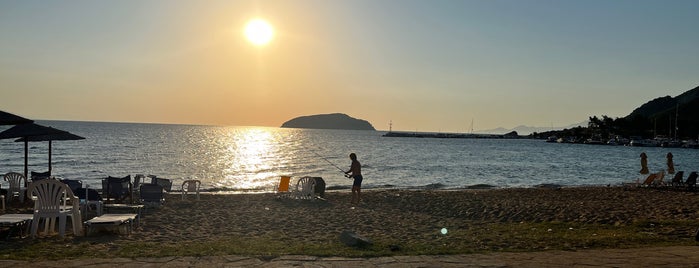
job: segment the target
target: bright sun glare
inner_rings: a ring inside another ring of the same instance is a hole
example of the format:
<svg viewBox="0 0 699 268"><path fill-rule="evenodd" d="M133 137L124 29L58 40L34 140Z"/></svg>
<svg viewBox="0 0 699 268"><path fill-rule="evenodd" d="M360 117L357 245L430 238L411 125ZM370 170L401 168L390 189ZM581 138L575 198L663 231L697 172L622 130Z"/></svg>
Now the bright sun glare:
<svg viewBox="0 0 699 268"><path fill-rule="evenodd" d="M262 46L268 44L272 39L274 35L274 30L270 24L264 20L260 19L253 19L248 22L245 27L244 33L249 42L253 44L258 46Z"/></svg>

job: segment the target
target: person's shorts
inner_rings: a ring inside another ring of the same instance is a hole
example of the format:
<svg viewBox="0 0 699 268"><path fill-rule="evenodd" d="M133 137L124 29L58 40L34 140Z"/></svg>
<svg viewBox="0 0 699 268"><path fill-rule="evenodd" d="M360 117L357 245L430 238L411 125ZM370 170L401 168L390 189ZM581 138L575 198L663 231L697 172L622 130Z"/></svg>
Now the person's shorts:
<svg viewBox="0 0 699 268"><path fill-rule="evenodd" d="M362 181L363 181L363 177L360 175L359 175L352 177L354 178L353 187L361 187Z"/></svg>

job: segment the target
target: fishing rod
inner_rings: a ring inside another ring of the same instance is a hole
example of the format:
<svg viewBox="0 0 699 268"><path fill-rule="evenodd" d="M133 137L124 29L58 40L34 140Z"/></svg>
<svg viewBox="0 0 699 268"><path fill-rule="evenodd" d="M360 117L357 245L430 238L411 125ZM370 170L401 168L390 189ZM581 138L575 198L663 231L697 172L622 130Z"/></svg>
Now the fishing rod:
<svg viewBox="0 0 699 268"><path fill-rule="evenodd" d="M349 175L345 173L345 171L341 168L330 161L326 158L314 151L315 150L309 149L311 151L316 155L327 162L328 163L339 170L339 171L343 173L345 177L349 178Z"/></svg>

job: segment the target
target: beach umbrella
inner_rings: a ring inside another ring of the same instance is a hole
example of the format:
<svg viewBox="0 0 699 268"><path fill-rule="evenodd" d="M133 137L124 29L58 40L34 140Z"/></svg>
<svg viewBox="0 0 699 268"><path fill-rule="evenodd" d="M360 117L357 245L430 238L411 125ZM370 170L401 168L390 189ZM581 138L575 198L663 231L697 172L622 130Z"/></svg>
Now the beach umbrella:
<svg viewBox="0 0 699 268"><path fill-rule="evenodd" d="M28 142L47 141L49 142L48 161L48 169L50 175L52 171L52 141L57 140L57 141L68 140L82 140L86 138L71 133L66 131L62 131L61 133L56 133L43 135L31 136L24 137L16 140L15 142Z"/></svg>
<svg viewBox="0 0 699 268"><path fill-rule="evenodd" d="M649 172L647 161L647 156L644 151L643 153L640 154L641 160L641 167L640 174L648 174Z"/></svg>
<svg viewBox="0 0 699 268"><path fill-rule="evenodd" d="M27 123L31 123L34 121L12 114L7 112L1 111L0 112L0 125L14 125Z"/></svg>
<svg viewBox="0 0 699 268"><path fill-rule="evenodd" d="M67 133L70 134L68 132L50 127L39 125L35 123L28 123L14 126L4 131L0 132L0 139L21 138L26 138L23 140L24 144L24 152L25 162L24 171L25 179L28 175L28 143L31 137L35 137L39 138L44 137L51 135L63 135Z"/></svg>

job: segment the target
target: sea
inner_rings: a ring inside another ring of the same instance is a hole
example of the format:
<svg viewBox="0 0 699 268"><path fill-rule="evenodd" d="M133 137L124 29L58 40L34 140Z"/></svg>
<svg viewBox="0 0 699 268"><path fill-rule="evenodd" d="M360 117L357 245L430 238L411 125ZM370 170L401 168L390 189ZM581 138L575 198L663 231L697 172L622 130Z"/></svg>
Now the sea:
<svg viewBox="0 0 699 268"><path fill-rule="evenodd" d="M202 189L212 192L229 193L272 192L281 175L299 178L305 176L322 177L328 190L350 189L352 183L341 171L350 169L349 153L356 153L362 165L363 189L458 189L487 186L499 188L554 186L612 186L634 181L639 177L640 153L645 152L648 156L649 169L654 172L666 168L666 154L671 151L677 171L699 171L699 150L682 148L636 147L549 143L542 140L528 139L454 139L383 137L384 131L328 130L241 126L216 126L59 121L37 121L37 123L68 131L86 138L80 141L52 141L52 174L56 177L81 180L91 188L101 188L101 180L107 176L120 177L141 174L171 179L175 190L184 180L195 179L202 181ZM24 143L0 139L0 173L15 172L24 173ZM29 171L44 172L48 170L49 142L29 142ZM0 187L7 188L7 183L2 181Z"/></svg>

